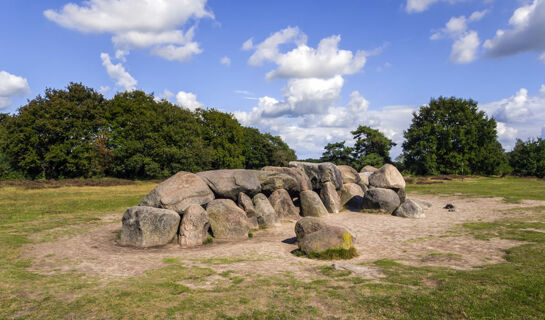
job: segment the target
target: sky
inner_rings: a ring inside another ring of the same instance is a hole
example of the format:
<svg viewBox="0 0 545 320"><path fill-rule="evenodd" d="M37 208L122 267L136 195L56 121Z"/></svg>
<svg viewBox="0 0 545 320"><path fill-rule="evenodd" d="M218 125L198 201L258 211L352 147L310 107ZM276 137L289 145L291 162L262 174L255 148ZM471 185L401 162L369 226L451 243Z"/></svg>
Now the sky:
<svg viewBox="0 0 545 320"><path fill-rule="evenodd" d="M125 90L142 90L188 109L213 108L232 113L241 123L282 137L296 152L299 158L319 157L327 143L342 141L352 143L350 131L361 125L367 125L380 130L397 144L392 151L393 158L400 154L404 131L411 125L412 113L435 97L446 96L475 99L482 110L497 121L498 138L506 150L510 150L518 139L545 137L545 0L278 0L272 1L226 0L0 0L0 112L14 113L20 107L49 88L63 89L71 82L80 82L110 97Z"/></svg>

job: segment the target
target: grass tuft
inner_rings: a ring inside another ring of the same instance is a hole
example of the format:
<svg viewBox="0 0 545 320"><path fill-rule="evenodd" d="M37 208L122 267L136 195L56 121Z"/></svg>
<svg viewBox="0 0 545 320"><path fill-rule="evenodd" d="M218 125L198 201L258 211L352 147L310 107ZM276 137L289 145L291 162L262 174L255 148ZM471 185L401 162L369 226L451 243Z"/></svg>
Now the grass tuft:
<svg viewBox="0 0 545 320"><path fill-rule="evenodd" d="M297 256L305 256L311 259L324 260L346 260L351 259L358 256L357 250L353 246L349 249L340 248L336 249L329 249L325 251L316 253L305 253L300 250L296 250L292 253Z"/></svg>

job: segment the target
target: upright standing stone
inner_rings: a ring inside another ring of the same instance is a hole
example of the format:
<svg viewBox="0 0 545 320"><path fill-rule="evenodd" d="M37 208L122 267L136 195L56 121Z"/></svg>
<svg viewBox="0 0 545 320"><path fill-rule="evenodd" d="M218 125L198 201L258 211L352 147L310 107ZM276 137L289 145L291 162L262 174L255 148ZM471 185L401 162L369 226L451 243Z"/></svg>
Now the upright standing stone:
<svg viewBox="0 0 545 320"><path fill-rule="evenodd" d="M410 199L408 199L403 203L394 211L393 215L400 217L411 218L425 218L425 214L423 213L423 209L414 201Z"/></svg>
<svg viewBox="0 0 545 320"><path fill-rule="evenodd" d="M274 209L271 205L267 197L264 194L260 193L255 195L253 199L254 206L256 211L258 222L260 226L265 227L276 225L278 224L277 214Z"/></svg>
<svg viewBox="0 0 545 320"><path fill-rule="evenodd" d="M320 192L320 197L324 205L329 213L337 213L341 210L342 206L341 204L341 200L336 190L334 185L330 182L324 183Z"/></svg>
<svg viewBox="0 0 545 320"><path fill-rule="evenodd" d="M312 216L317 217L324 216L328 215L328 212L317 193L311 190L309 190L300 192L301 214L303 216Z"/></svg>
<svg viewBox="0 0 545 320"><path fill-rule="evenodd" d="M210 226L207 212L200 206L196 205L192 205L183 214L179 230L179 243L183 248L201 245L206 240Z"/></svg>
<svg viewBox="0 0 545 320"><path fill-rule="evenodd" d="M359 173L353 168L347 165L340 165L336 167L338 167L342 174L343 182L343 184L352 183L354 183L359 184L361 179L360 178Z"/></svg>
<svg viewBox="0 0 545 320"><path fill-rule="evenodd" d="M390 189L379 188L375 188L367 191L363 199L363 208L368 209L376 209L387 212L391 214L400 204L400 200L396 192Z"/></svg>
<svg viewBox="0 0 545 320"><path fill-rule="evenodd" d="M248 237L249 227L245 212L241 209L230 199L217 199L212 201L207 205L206 210L208 214L210 223L210 228L214 237L218 239L243 239Z"/></svg>
<svg viewBox="0 0 545 320"><path fill-rule="evenodd" d="M238 201L237 203L239 207L245 211L248 220L249 226L251 229L255 229L259 228L258 220L256 211L251 198L247 195L241 192L238 197Z"/></svg>
<svg viewBox="0 0 545 320"><path fill-rule="evenodd" d="M299 210L293 203L289 194L285 189L279 189L274 191L269 198L270 203L274 209L277 215L279 220L284 221L296 221L300 219Z"/></svg>
<svg viewBox="0 0 545 320"><path fill-rule="evenodd" d="M341 205L347 208L347 209L354 210L358 211L362 209L362 204L364 193L362 189L358 184L352 183L348 183L343 185L343 186L339 192L340 193Z"/></svg>

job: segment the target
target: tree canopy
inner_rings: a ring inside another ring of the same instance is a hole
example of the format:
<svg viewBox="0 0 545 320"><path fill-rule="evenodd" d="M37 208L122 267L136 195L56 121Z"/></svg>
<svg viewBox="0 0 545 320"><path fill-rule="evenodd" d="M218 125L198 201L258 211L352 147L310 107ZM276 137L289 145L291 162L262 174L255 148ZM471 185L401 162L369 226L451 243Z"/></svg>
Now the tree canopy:
<svg viewBox="0 0 545 320"><path fill-rule="evenodd" d="M49 89L17 110L13 115L0 114L0 178L7 178L9 173L18 172L29 178L63 178L109 176L123 178L165 178L181 170L194 172L222 168L258 168L268 165L283 165L296 158L294 152L278 137L262 133L256 129L243 127L231 114L212 109L198 109L195 113L164 100L159 101L149 94L139 91L118 93L111 99L105 99L100 93L79 83L72 83L64 90Z"/></svg>
<svg viewBox="0 0 545 320"><path fill-rule="evenodd" d="M513 168L513 174L525 176L535 176L541 178L545 178L545 140L540 138L536 139L531 139L524 141L518 139L515 146L512 151L508 154L510 166Z"/></svg>
<svg viewBox="0 0 545 320"><path fill-rule="evenodd" d="M483 111L479 111L475 101L463 99L439 97L430 101L429 105L421 107L418 112L413 113L412 123L408 130L404 132L405 140L403 144L404 162L407 169L416 174L424 175L443 174L483 174L487 175L502 173L507 170L507 159L501 145L497 140L496 121L486 115Z"/></svg>

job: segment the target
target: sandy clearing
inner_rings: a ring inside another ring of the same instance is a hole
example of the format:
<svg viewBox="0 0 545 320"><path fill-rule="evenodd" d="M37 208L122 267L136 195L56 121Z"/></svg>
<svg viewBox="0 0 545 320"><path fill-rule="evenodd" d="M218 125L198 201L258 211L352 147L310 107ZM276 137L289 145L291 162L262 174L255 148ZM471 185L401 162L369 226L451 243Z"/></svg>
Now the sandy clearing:
<svg viewBox="0 0 545 320"><path fill-rule="evenodd" d="M188 266L210 267L217 272L232 270L238 275L253 274L269 275L290 272L300 279L312 279L316 274L316 266L331 265L332 261L318 261L295 256L290 252L298 247L293 242L293 223L255 232L253 238L235 242L217 241L212 244L190 249L182 249L175 244L160 248L140 249L119 246L116 242L117 234L121 227L121 212L117 221L99 226L83 234L58 241L26 245L23 250L23 258L33 258L32 270L45 275L72 270L99 276L105 280L139 275L148 270L164 266L163 258L178 258L181 263ZM391 259L412 265L446 266L459 269L470 269L479 265L502 262L503 250L522 244L519 242L499 239L479 240L464 234L455 226L470 221L492 221L505 216L525 215L524 211L507 213L508 209L545 205L545 201L524 201L519 204L506 204L499 198L468 198L420 195L412 195L413 198L425 200L432 204L432 209L425 210L426 218L417 220L400 218L388 215L350 212L329 215L326 220L349 227L357 237L355 244L360 256L351 260L338 263L353 265L373 262L380 259ZM441 207L450 202L456 206L456 212L449 212ZM372 278L381 276L372 270L366 275ZM102 221L115 221L116 216L107 216Z"/></svg>

